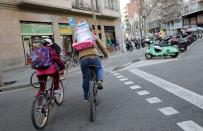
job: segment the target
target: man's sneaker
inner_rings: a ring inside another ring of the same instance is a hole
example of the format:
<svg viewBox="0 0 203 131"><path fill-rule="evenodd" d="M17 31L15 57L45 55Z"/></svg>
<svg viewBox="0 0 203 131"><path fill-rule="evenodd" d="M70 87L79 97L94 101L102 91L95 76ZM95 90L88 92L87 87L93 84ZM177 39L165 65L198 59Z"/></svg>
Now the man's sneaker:
<svg viewBox="0 0 203 131"><path fill-rule="evenodd" d="M54 90L54 96L57 97L62 94L62 90L58 89L56 90Z"/></svg>
<svg viewBox="0 0 203 131"><path fill-rule="evenodd" d="M97 81L97 86L99 90L102 90L103 88L102 81Z"/></svg>

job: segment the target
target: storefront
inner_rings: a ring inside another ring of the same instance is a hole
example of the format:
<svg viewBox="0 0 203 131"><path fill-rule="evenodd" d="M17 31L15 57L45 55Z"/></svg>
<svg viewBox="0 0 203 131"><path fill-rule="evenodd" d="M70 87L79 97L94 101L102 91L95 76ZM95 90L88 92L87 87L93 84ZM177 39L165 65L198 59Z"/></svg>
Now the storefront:
<svg viewBox="0 0 203 131"><path fill-rule="evenodd" d="M23 44L25 60L25 64L30 64L31 62L31 56L32 50L33 50L40 45L42 39L47 38L53 38L52 25L48 23L35 23L25 22L21 22L21 33Z"/></svg>
<svg viewBox="0 0 203 131"><path fill-rule="evenodd" d="M63 52L67 55L72 53L73 51L72 46L73 40L72 35L73 37L72 33L73 35L71 27L67 24L59 24L59 26L60 38L62 42L62 47L63 45L62 49L62 53Z"/></svg>
<svg viewBox="0 0 203 131"><path fill-rule="evenodd" d="M116 39L115 35L116 37L115 31L115 27L113 26L104 26L104 30L106 37L106 42L107 48L109 52L112 52L113 48L113 44L112 46L113 42L112 44L113 40L112 42L113 39L115 43L116 41Z"/></svg>

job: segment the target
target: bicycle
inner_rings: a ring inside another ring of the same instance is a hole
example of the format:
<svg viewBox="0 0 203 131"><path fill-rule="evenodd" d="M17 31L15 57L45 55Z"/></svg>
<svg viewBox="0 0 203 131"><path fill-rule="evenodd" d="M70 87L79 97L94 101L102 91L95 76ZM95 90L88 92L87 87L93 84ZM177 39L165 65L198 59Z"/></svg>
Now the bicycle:
<svg viewBox="0 0 203 131"><path fill-rule="evenodd" d="M46 86L45 90L36 95L34 100L32 104L31 115L32 122L35 128L38 129L43 129L47 124L48 119L49 115L49 113L56 102L57 105L61 105L63 101L64 94L64 90L63 85L61 81L59 83L59 88L61 89L61 93L56 96L54 96L54 90L53 81L52 79L51 86ZM45 81L41 81L38 83L48 83Z"/></svg>
<svg viewBox="0 0 203 131"><path fill-rule="evenodd" d="M88 94L89 98L88 101L90 105L90 121L93 122L95 121L96 113L96 106L98 105L97 98L97 89L96 76L95 72L96 68L95 70L96 66L94 65L89 65L90 74L89 89L89 96Z"/></svg>
<svg viewBox="0 0 203 131"><path fill-rule="evenodd" d="M40 84L37 77L35 72L33 72L30 77L30 82L31 86L37 89L40 87ZM65 71L64 69L62 73L60 70L59 75L60 73L60 79L61 81L65 80L68 74L68 70L65 64ZM49 79L50 77L48 79L47 81L51 81L51 79Z"/></svg>

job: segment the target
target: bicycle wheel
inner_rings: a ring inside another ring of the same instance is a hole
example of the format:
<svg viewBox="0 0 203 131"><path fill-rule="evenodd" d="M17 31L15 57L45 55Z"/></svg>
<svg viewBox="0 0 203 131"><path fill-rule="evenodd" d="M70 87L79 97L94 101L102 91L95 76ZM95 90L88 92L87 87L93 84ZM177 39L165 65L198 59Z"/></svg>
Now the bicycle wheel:
<svg viewBox="0 0 203 131"><path fill-rule="evenodd" d="M35 88L39 88L40 86L40 84L37 77L35 72L33 72L30 78L30 82L31 86L33 86Z"/></svg>
<svg viewBox="0 0 203 131"><path fill-rule="evenodd" d="M96 111L96 106L94 92L94 90L95 86L94 88L95 85L93 81L90 81L89 93L89 97L90 109L90 121L93 122L95 121Z"/></svg>
<svg viewBox="0 0 203 131"><path fill-rule="evenodd" d="M61 94L57 94L59 95L55 97L55 102L57 105L61 105L63 101L64 93L64 88L62 82L60 80L59 85L61 87L59 87L61 91Z"/></svg>
<svg viewBox="0 0 203 131"><path fill-rule="evenodd" d="M41 129L45 127L47 123L49 114L49 106L47 104L48 98L43 94L39 94L41 95L37 96L33 102L32 106L31 113L32 122L35 128L37 129Z"/></svg>

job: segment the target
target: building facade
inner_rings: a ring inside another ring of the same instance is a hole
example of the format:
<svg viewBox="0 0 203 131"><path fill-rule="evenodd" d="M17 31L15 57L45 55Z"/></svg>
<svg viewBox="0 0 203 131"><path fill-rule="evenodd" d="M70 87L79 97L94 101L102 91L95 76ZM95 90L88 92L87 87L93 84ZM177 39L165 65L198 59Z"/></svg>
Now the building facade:
<svg viewBox="0 0 203 131"><path fill-rule="evenodd" d="M180 31L182 27L182 17L181 13L182 7L181 9L182 3L182 1L180 0L161 0L162 17L161 22L161 28L166 31L167 35L171 35Z"/></svg>
<svg viewBox="0 0 203 131"><path fill-rule="evenodd" d="M183 22L183 26L186 27L196 26L203 27L203 0L183 0L182 14Z"/></svg>
<svg viewBox="0 0 203 131"><path fill-rule="evenodd" d="M52 38L57 43L61 46L64 52L68 53L72 52L72 46L74 30L75 26L71 27L71 23L69 23L71 19L77 24L80 19L86 19L90 26L92 26L94 32L105 42L107 38L115 38L121 42L119 26L120 20L120 9L118 0L106 0L102 1L98 0L60 0L60 2L53 0L48 0L44 1L40 0L1 0L0 7L0 17L4 19L0 19L0 30L1 28L0 37L1 42L0 47L0 68L4 70L22 66L30 63L30 56L33 49L40 43L43 38ZM96 18L92 19L93 13Z"/></svg>

